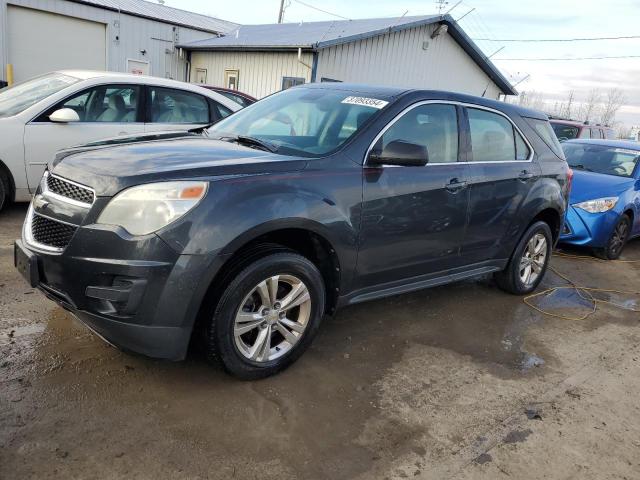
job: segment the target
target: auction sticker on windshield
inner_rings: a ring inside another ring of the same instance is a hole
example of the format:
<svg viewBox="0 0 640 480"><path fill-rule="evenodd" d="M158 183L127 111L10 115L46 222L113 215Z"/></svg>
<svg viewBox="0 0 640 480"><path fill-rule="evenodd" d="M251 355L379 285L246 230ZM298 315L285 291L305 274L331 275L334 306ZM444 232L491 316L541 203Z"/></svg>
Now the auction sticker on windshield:
<svg viewBox="0 0 640 480"><path fill-rule="evenodd" d="M389 102L382 100L371 98L355 96L350 96L343 99L341 103L345 104L349 104L366 106L378 109L384 108Z"/></svg>

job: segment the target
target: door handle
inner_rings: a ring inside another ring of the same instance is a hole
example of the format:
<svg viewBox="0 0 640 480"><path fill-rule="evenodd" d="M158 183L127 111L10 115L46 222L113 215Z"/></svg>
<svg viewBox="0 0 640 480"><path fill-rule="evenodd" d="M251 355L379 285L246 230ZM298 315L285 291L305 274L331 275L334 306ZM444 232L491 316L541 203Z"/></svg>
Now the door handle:
<svg viewBox="0 0 640 480"><path fill-rule="evenodd" d="M526 170L523 170L519 175L518 177L521 181L525 182L533 178L534 178L535 175L532 173Z"/></svg>
<svg viewBox="0 0 640 480"><path fill-rule="evenodd" d="M445 189L449 192L454 194L466 188L468 185L466 181L460 181L456 178L454 178L450 180L450 181L446 186L445 184Z"/></svg>

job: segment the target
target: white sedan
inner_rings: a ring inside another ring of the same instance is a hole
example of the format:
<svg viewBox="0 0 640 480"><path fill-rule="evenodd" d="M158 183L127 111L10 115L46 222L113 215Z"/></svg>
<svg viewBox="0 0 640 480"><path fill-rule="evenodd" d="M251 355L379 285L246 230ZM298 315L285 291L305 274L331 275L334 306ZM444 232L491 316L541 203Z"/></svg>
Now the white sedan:
<svg viewBox="0 0 640 480"><path fill-rule="evenodd" d="M40 76L20 84L0 90L0 210L7 199L18 202L30 200L39 183L45 168L54 158L56 152L61 149L110 137L168 130L187 130L212 123L240 109L240 105L218 93L192 84L159 78L117 73L82 71L59 71Z"/></svg>

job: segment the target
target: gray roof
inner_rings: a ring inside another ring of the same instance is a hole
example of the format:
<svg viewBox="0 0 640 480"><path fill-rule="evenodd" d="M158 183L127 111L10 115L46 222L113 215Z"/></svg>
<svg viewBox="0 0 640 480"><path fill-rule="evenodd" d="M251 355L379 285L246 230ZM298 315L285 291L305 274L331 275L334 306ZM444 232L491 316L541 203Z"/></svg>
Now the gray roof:
<svg viewBox="0 0 640 480"><path fill-rule="evenodd" d="M179 46L189 50L283 50L299 48L317 50L335 45L347 43L389 33L436 23L447 24L448 32L498 86L506 94L515 95L517 93L510 83L450 15L429 15L394 18L385 18L329 21L317 22L252 25L239 26L222 36L187 43Z"/></svg>
<svg viewBox="0 0 640 480"><path fill-rule="evenodd" d="M171 24L213 33L224 33L236 28L238 24L219 19L205 15L195 13L143 0L69 0L74 2L107 9Z"/></svg>
<svg viewBox="0 0 640 480"><path fill-rule="evenodd" d="M405 17L401 19L385 18L294 23L251 25L238 26L224 36L192 42L184 45L191 49L222 49L231 47L242 48L252 47L261 48L276 48L280 47L291 48L322 48L338 43L344 43L367 36L373 36L385 33L391 28L404 29L436 21L441 17L433 15Z"/></svg>

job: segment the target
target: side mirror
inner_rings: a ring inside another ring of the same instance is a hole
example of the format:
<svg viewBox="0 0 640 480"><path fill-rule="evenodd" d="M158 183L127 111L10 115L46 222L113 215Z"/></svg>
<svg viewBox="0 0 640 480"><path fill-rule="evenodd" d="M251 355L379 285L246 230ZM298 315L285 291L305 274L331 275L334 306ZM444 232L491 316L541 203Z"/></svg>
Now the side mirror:
<svg viewBox="0 0 640 480"><path fill-rule="evenodd" d="M60 123L79 122L80 118L77 112L70 108L64 108L54 111L48 118L53 122Z"/></svg>
<svg viewBox="0 0 640 480"><path fill-rule="evenodd" d="M423 166L427 164L429 160L426 146L414 144L400 140L396 140L387 144L382 151L374 149L371 151L367 159L367 164L373 166L389 165L406 166Z"/></svg>

